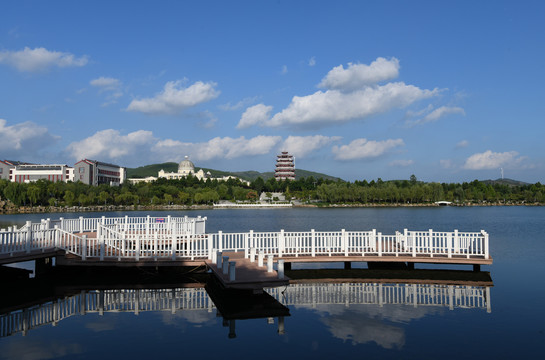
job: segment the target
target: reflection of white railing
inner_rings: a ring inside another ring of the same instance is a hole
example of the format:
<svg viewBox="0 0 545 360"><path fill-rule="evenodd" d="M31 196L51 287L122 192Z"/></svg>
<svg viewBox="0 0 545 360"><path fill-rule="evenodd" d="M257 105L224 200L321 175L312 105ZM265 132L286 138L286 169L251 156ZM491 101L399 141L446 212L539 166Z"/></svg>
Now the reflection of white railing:
<svg viewBox="0 0 545 360"><path fill-rule="evenodd" d="M204 288L181 288L173 289L104 290L83 291L79 294L25 309L5 314L0 316L0 337L5 337L21 332L25 335L27 331L43 325L51 324L55 325L60 321L75 315L84 315L88 313L98 313L102 315L106 312L130 312L136 314L147 311L170 311L174 313L179 310L187 311L192 310L206 310L210 313L214 307Z"/></svg>
<svg viewBox="0 0 545 360"><path fill-rule="evenodd" d="M177 311L205 310L210 312L216 307L203 288L179 288L173 289L102 290L83 291L79 294L36 306L0 315L0 337L6 337L20 332L24 334L29 330L44 325L51 324L56 325L59 321L75 315L84 315L88 313L98 313L102 315L106 312L130 312L136 314L147 311L169 311L173 314ZM358 283L326 284L293 284L286 288L265 289L269 294L285 305L289 306L346 305L380 305L439 306L444 307L470 309L485 309L491 313L490 287L472 286L421 284L392 284Z"/></svg>
<svg viewBox="0 0 545 360"><path fill-rule="evenodd" d="M450 307L451 311L455 308L474 308L485 309L491 313L490 288L481 286L422 284L393 284L371 283L324 283L322 284L291 284L284 292L284 288L271 288L267 291L279 301L286 305L301 305L314 307L318 305L329 304L345 304L346 306L360 304L389 305L434 306Z"/></svg>
<svg viewBox="0 0 545 360"><path fill-rule="evenodd" d="M376 230L368 231L327 231L287 232L283 230L276 232L215 233L205 234L205 218L171 217L145 217L131 218L126 216L117 218L103 218L86 219L82 217L76 219L44 220L40 223L34 224L28 222L22 229L10 228L0 231L0 255L13 255L18 252L29 253L33 250L43 250L62 249L82 257L83 261L88 258L110 259L132 259L137 261L145 258L164 259L212 259L212 251L243 251L247 257L251 248L276 257L291 256L383 256L469 258L489 259L489 235L483 230L479 232L463 232L411 231L397 232L393 235L384 235ZM67 234L79 234L71 236Z"/></svg>

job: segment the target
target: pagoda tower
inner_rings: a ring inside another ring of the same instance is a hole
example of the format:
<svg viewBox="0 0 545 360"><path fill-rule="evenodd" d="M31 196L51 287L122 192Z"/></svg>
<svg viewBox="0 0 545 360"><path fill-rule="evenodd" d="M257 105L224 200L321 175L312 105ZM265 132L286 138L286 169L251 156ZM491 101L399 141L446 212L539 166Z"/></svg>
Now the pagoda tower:
<svg viewBox="0 0 545 360"><path fill-rule="evenodd" d="M277 156L275 172L274 176L277 181L288 179L289 180L295 180L295 168L294 157L285 151L278 155Z"/></svg>

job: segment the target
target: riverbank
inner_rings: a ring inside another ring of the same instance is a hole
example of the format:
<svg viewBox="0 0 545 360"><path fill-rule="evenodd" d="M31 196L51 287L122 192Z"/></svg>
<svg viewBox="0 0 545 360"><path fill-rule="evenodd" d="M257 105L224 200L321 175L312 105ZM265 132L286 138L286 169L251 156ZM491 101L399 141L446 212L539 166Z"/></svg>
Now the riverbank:
<svg viewBox="0 0 545 360"><path fill-rule="evenodd" d="M73 206L69 207L57 206L29 206L0 208L0 215L25 214L54 213L81 212L101 212L124 211L158 211L181 210L205 210L227 208L232 208L228 206L217 207L212 205L109 205L105 206ZM283 208L294 208L298 207L303 208L380 208L403 207L440 207L440 205L433 203L424 203L410 204L404 203L372 204L362 204L358 203L344 204L331 204L323 203L309 204L293 203L293 206L283 206ZM475 203L466 202L462 203L453 203L447 206L460 207L504 206L545 206L545 204L539 203ZM251 204L251 206L237 204L240 205L232 207L260 208L259 204ZM272 208L269 206L262 206L264 207Z"/></svg>

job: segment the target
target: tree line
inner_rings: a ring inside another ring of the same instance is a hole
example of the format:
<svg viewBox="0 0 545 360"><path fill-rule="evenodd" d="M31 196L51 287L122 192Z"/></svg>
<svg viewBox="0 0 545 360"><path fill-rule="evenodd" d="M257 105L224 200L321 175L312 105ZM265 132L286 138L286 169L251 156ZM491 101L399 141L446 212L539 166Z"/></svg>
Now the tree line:
<svg viewBox="0 0 545 360"><path fill-rule="evenodd" d="M281 192L289 199L295 199L305 202L332 204L337 203L360 204L423 204L444 200L453 202L494 203L545 203L545 186L539 183L527 185L509 185L501 183L488 184L477 180L463 183L426 183L418 181L414 175L408 180L383 181L379 179L368 182L367 180L350 182L319 179L309 177L292 181L276 181L273 177L265 181L260 177L248 184L237 179L230 179L226 181L210 180L200 180L191 176L177 180L159 179L151 183L123 184L117 187L106 185L92 186L77 182L52 182L44 180L28 183L18 183L0 180L0 200L8 200L16 206L86 206L109 205L173 205L213 204L221 200L253 202L257 200L262 192L268 193Z"/></svg>

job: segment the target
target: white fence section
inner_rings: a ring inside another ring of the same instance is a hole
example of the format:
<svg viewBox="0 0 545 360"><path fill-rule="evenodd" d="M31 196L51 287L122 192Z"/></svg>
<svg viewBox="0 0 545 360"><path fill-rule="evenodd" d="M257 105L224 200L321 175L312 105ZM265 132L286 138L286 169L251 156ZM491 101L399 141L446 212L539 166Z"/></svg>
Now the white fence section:
<svg viewBox="0 0 545 360"><path fill-rule="evenodd" d="M393 235L385 235L375 230L367 231L327 231L287 232L283 230L276 232L263 232L225 233L221 232L205 234L205 226L206 218L170 217L125 217L114 218L87 218L51 220L47 219L35 224L28 222L22 229L10 228L0 231L0 256L7 256L41 250L61 249L79 256L84 260L89 258L110 259L133 259L137 261L141 259L176 259L190 260L211 258L214 251L244 251L247 258L251 248L276 258L289 256L293 257L306 256L316 257L331 256L393 256L463 258L489 259L489 235L483 230L479 232L439 232L431 230L397 232Z"/></svg>
<svg viewBox="0 0 545 360"><path fill-rule="evenodd" d="M455 257L477 257L489 259L489 235L483 230L479 232L435 232L431 229L427 231L409 231L405 229L403 233L397 232L393 235L384 235L376 230L368 231L347 231L343 230L336 232L332 231L320 232L313 230L306 232L268 232L226 233L220 232L213 234L208 234L212 248L221 251L244 251L247 256L250 249L254 248L258 251L262 250L265 255L273 255L277 257L288 256L365 256L369 255L386 256L425 256L429 257L442 256L450 258Z"/></svg>
<svg viewBox="0 0 545 360"><path fill-rule="evenodd" d="M198 310L212 312L215 306L203 288L178 288L172 289L101 290L83 291L78 294L24 309L0 315L0 337L5 337L19 333L25 335L27 331L41 326L50 324L54 326L60 321L75 315L84 315L88 313L127 312L136 314L147 311L168 311L174 314L178 311L193 311ZM490 287L452 285L351 283L334 284L330 283L314 283L312 284L292 284L287 289L281 288L266 289L269 294L285 305L290 306L298 306L339 305L347 307L354 305L379 305L436 306L467 309L486 309L490 314Z"/></svg>

